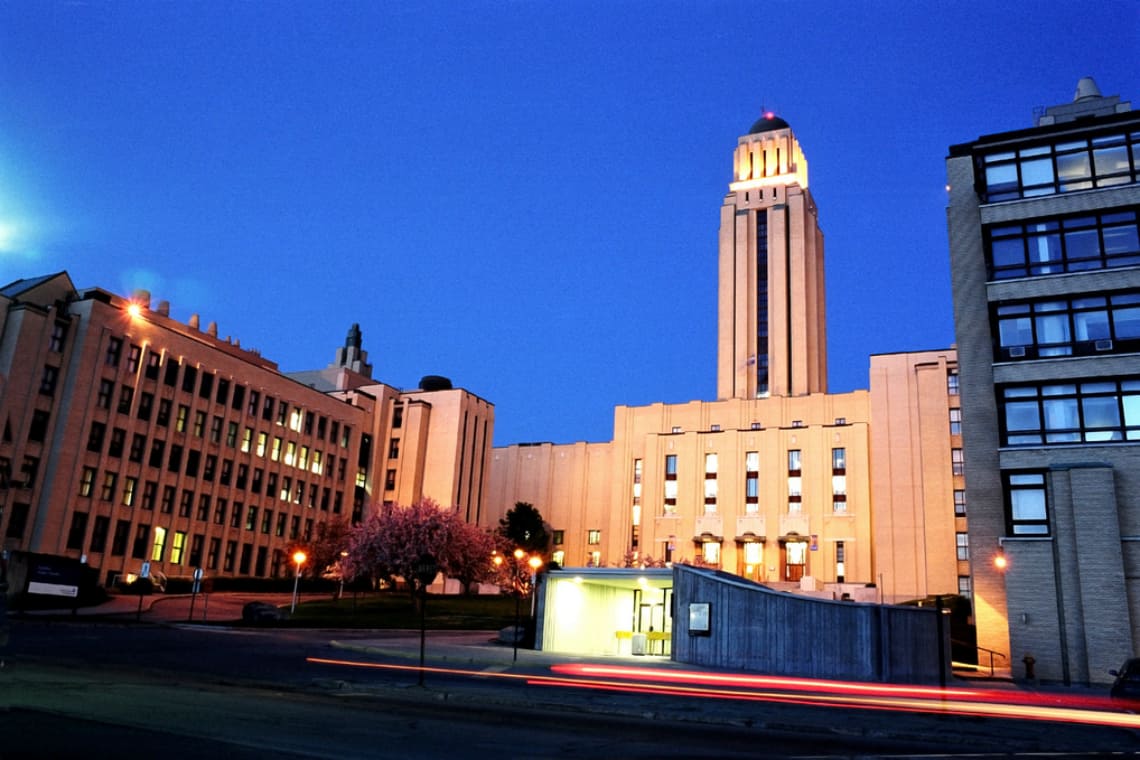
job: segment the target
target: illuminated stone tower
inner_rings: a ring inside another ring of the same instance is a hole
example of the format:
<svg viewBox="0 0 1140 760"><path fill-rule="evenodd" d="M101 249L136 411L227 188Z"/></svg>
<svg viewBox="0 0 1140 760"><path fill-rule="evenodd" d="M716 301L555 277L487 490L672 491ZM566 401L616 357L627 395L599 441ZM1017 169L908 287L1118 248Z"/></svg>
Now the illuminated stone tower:
<svg viewBox="0 0 1140 760"><path fill-rule="evenodd" d="M739 141L734 158L734 180L722 206L719 241L718 348L718 399L801 395L827 392L826 342L823 237L817 223L817 210L808 188L806 159L787 122L766 112Z"/></svg>

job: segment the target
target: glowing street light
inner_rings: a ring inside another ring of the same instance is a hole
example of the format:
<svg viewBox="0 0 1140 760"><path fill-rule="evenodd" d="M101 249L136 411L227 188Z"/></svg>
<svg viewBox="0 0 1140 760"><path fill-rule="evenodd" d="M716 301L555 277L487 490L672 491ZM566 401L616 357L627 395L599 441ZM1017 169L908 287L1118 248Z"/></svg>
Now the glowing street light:
<svg viewBox="0 0 1140 760"><path fill-rule="evenodd" d="M291 609L291 615L295 610L298 599L299 581L302 566L307 559L306 552L298 550L294 553L292 558L296 565L296 570Z"/></svg>
<svg viewBox="0 0 1140 760"><path fill-rule="evenodd" d="M530 585L531 603L531 618L533 623L536 614L537 594L537 572L544 564L542 558L536 555L532 555L528 561L528 564L531 569Z"/></svg>
<svg viewBox="0 0 1140 760"><path fill-rule="evenodd" d="M517 657L519 641L522 637L521 628L521 598L527 590L525 568L529 566L530 570L530 593L533 595L536 584L536 575L538 570L544 563L541 557L537 555L528 556L522 548L516 548L513 553L514 561L510 569L510 578L516 598L515 620L512 639L513 643L513 661L517 662ZM496 567L501 567L505 559L496 553L492 559ZM532 595L531 617L534 618L534 599Z"/></svg>

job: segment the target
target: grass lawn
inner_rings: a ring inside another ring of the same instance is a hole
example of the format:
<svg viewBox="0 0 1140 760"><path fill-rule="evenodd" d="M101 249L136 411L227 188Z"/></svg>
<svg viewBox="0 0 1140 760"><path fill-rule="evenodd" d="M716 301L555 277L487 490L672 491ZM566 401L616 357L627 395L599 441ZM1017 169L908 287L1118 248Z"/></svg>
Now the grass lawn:
<svg viewBox="0 0 1140 760"><path fill-rule="evenodd" d="M299 605L286 625L310 627L369 628L420 628L420 613L406 592L385 592L359 593L346 592L340 600L329 599L306 601ZM516 607L514 597L506 595L429 595L426 602L426 628L434 630L498 630L514 623ZM529 599L522 599L523 619L529 614Z"/></svg>

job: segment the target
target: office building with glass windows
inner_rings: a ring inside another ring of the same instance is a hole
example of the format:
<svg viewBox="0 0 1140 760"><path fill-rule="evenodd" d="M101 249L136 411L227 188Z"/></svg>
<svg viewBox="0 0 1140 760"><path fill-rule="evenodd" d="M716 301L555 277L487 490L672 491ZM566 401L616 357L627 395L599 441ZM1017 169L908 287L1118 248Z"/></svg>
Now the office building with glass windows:
<svg viewBox="0 0 1140 760"><path fill-rule="evenodd" d="M1073 683L1104 682L1108 671L1140 649L1140 353L1140 115L1118 97L1103 97L1091 78L1080 79L1073 102L1041 110L1033 127L988 135L951 148L947 159L949 239L962 402L967 411L962 424L978 644L1008 654L1016 671L1032 656L1038 678Z"/></svg>

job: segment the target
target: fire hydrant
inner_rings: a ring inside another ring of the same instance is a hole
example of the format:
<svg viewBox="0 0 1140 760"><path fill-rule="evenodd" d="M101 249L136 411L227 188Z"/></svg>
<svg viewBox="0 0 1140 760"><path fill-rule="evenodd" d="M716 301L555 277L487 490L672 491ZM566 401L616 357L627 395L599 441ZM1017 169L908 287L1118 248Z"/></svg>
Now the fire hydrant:
<svg viewBox="0 0 1140 760"><path fill-rule="evenodd" d="M1036 660L1032 655L1028 654L1023 657L1022 661L1025 666L1025 678L1030 681L1035 680L1035 672L1034 668Z"/></svg>

